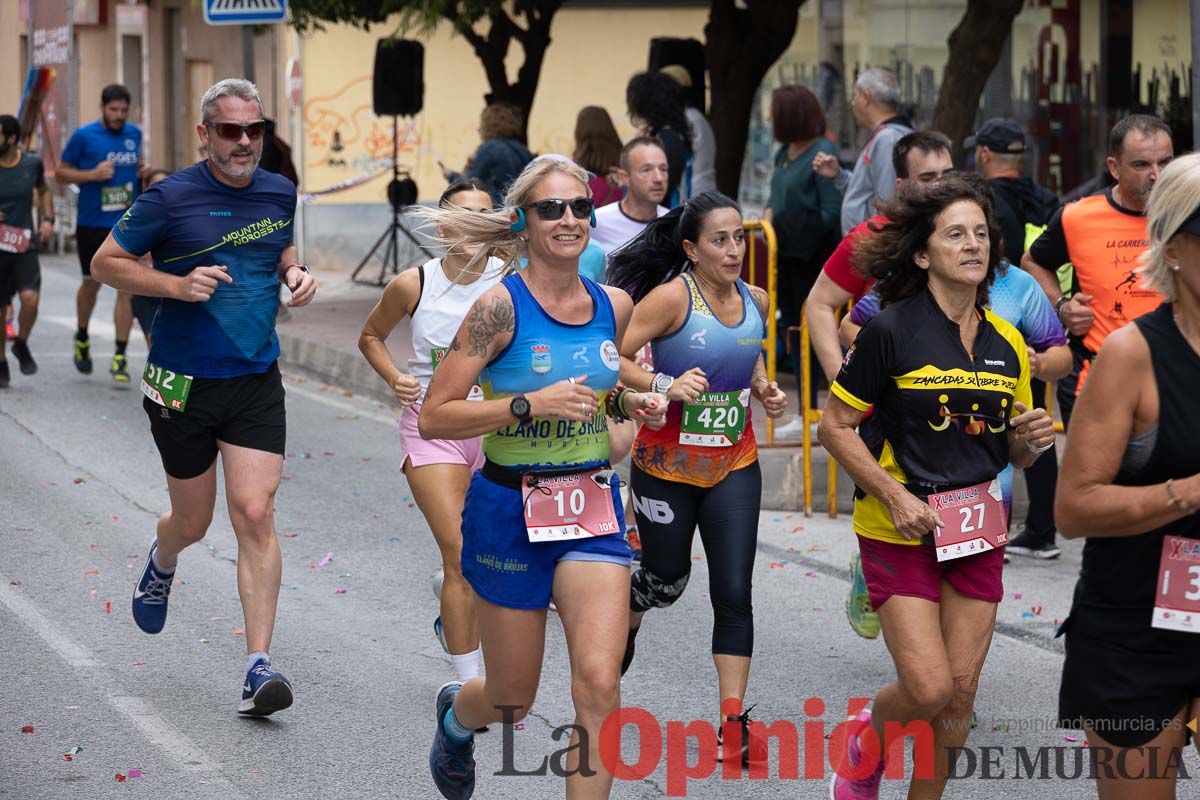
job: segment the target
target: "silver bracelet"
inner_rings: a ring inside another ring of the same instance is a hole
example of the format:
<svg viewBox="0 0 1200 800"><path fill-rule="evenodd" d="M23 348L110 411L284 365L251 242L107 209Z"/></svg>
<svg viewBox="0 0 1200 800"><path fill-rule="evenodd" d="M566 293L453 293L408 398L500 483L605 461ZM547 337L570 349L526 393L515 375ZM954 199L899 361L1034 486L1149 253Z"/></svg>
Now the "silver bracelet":
<svg viewBox="0 0 1200 800"><path fill-rule="evenodd" d="M1027 439L1025 443L1030 452L1036 455L1045 452L1053 447L1055 443L1054 440L1044 446L1038 447L1034 445Z"/></svg>

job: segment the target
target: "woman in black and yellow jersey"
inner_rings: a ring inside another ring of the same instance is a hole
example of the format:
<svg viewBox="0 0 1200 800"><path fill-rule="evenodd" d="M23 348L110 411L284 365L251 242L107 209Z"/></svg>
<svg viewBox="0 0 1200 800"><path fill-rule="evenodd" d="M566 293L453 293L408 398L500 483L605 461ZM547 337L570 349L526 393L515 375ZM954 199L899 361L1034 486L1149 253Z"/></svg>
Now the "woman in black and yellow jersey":
<svg viewBox="0 0 1200 800"><path fill-rule="evenodd" d="M1026 468L1055 441L1052 421L1043 409L1031 409L1030 371L1025 342L1015 328L984 307L1000 256L999 235L990 200L968 179L952 176L930 186L904 188L883 212L891 221L857 248L855 262L875 276L884 309L865 326L847 354L818 429L822 443L854 479L857 487L854 518L868 589L897 671L897 682L883 688L858 718L862 723L848 743L848 765L834 777L834 800L877 799L884 758L877 758L886 724L928 721L932 725L934 775L915 776L909 797L941 798L950 748L962 747L968 732L977 682L993 633L997 605L1002 597L1001 569L1007 522L996 476L1009 464ZM871 405L876 411L860 433L855 430Z"/></svg>

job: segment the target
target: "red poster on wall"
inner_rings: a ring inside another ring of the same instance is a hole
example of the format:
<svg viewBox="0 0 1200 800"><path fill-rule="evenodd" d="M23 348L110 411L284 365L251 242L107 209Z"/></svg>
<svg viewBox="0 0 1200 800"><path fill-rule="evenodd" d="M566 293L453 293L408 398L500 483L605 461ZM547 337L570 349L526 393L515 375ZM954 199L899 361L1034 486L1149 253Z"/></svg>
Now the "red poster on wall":
<svg viewBox="0 0 1200 800"><path fill-rule="evenodd" d="M73 55L73 39L72 22L68 6L69 0L39 0L31 5L31 69L22 103L22 122L28 119L33 122L32 131L36 132L36 142L31 142L42 156L47 176L53 177L68 130L68 101Z"/></svg>

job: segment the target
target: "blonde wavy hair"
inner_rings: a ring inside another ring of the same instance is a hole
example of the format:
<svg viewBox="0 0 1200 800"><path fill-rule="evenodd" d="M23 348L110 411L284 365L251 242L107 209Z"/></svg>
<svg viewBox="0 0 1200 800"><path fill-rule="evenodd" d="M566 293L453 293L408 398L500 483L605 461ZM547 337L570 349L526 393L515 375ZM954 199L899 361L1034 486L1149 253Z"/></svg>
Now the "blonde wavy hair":
<svg viewBox="0 0 1200 800"><path fill-rule="evenodd" d="M512 215L529 204L538 185L551 174L562 173L578 180L585 195L591 198L591 192L587 184L589 177L588 172L564 155L543 155L530 162L514 180L504 198L502 206L490 212L470 211L451 204L441 208L422 207L412 211L424 221L440 227L443 233L442 241L450 249L465 247L478 249L466 268L472 271L490 256L502 260L505 275L514 272L519 261L528 257L528 246L524 236L512 231Z"/></svg>
<svg viewBox="0 0 1200 800"><path fill-rule="evenodd" d="M1161 293L1167 302L1174 302L1177 294L1176 276L1165 255L1165 247L1177 233L1184 222L1200 208L1200 152L1174 158L1163 170L1153 187L1147 207L1149 247L1140 257L1141 265L1137 270L1147 285Z"/></svg>

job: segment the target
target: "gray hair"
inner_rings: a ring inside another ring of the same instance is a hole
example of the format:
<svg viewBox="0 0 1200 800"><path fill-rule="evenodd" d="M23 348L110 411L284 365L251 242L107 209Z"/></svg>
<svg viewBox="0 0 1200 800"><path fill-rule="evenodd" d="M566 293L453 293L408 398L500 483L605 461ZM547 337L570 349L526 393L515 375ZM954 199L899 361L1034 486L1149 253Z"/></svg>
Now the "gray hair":
<svg viewBox="0 0 1200 800"><path fill-rule="evenodd" d="M865 70L858 75L854 86L867 94L877 103L895 109L900 105L901 97L897 79L893 72L887 69L878 67Z"/></svg>
<svg viewBox="0 0 1200 800"><path fill-rule="evenodd" d="M201 99L201 106L202 122L207 123L212 121L216 113L216 104L219 99L225 97L233 97L246 101L253 101L257 103L260 109L260 113L265 117L264 107L256 85L248 80L237 78L228 78L218 82L207 89Z"/></svg>
<svg viewBox="0 0 1200 800"><path fill-rule="evenodd" d="M1140 257L1142 265L1137 271L1146 284L1160 292L1167 302L1175 302L1177 290L1175 270L1166 262L1165 247L1178 232L1180 227L1200 206L1200 152L1176 158L1163 169L1152 190L1147 208L1149 247Z"/></svg>

